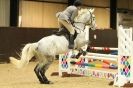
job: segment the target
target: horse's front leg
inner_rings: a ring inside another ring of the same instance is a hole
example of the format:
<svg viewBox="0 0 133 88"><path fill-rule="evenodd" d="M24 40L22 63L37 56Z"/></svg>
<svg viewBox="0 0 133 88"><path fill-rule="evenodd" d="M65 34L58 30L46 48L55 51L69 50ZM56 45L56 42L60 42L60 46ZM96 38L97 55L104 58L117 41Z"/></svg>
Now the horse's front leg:
<svg viewBox="0 0 133 88"><path fill-rule="evenodd" d="M41 84L51 84L52 82L48 80L46 76L45 77L45 73L49 67L52 62L52 61L47 60L49 61L47 62L41 62L37 64L34 70L36 75L38 78ZM48 59L49 59L49 58L48 57Z"/></svg>
<svg viewBox="0 0 133 88"><path fill-rule="evenodd" d="M78 59L81 55L84 55L85 56L87 52L85 51L81 48L77 51L79 51L77 55L74 57Z"/></svg>

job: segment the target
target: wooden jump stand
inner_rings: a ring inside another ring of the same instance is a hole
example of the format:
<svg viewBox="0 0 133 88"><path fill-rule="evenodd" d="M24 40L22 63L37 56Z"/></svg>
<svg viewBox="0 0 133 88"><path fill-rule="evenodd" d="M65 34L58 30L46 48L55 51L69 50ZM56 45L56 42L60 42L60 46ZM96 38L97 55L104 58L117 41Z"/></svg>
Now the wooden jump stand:
<svg viewBox="0 0 133 88"><path fill-rule="evenodd" d="M75 74L85 76L91 76L101 78L105 78L109 79L114 80L114 86L118 86L120 87L125 85L126 86L133 86L132 84L133 82L133 47L133 33L132 28L127 28L129 29L124 28L121 26L119 26L118 31L118 48L115 48L93 47L93 49L102 50L106 49L107 50L118 50L118 55L112 55L104 54L92 53L88 52L86 56L80 56L80 61L79 59L75 59L71 58L72 55L78 52L76 51L71 51L64 54L61 54L59 57L59 76L63 76L63 74L61 73L65 72L69 74ZM95 60L106 61L106 62L103 63L108 64L108 66L101 65L97 64L90 64L89 61L90 58ZM117 63L117 69L109 69L110 63L108 62L107 61L112 61ZM86 39L88 40L89 36L88 33ZM130 83L131 84L126 84L126 83ZM89 34L89 29L88 32ZM87 47L86 45L85 48ZM73 65L72 63L73 60ZM74 64L75 61L75 66ZM87 26L86 28L88 28ZM124 81L125 80L127 81Z"/></svg>

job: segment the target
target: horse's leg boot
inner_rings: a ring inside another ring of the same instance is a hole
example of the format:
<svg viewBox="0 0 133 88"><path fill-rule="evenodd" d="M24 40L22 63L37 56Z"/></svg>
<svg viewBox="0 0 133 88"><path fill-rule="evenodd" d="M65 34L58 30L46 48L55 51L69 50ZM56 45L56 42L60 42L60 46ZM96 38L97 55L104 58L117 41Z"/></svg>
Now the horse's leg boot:
<svg viewBox="0 0 133 88"><path fill-rule="evenodd" d="M69 49L73 49L74 47L74 35L70 34L69 45Z"/></svg>

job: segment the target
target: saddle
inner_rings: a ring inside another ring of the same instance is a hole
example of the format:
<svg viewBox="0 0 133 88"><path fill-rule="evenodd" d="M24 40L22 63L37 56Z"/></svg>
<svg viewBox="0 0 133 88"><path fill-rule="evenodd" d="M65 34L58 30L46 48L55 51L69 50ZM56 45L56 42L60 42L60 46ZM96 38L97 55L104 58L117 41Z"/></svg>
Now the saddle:
<svg viewBox="0 0 133 88"><path fill-rule="evenodd" d="M64 27L62 28L58 31L55 32L55 35L60 36L65 36L68 41L70 40L70 35L69 31L65 28ZM75 40L77 36L77 32L75 30L74 39Z"/></svg>

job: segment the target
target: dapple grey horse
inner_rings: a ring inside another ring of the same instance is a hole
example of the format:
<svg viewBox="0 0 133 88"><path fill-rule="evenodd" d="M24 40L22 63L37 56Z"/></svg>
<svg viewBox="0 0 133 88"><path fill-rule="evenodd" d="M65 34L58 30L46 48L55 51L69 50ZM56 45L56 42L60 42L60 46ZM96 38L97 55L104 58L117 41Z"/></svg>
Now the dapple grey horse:
<svg viewBox="0 0 133 88"><path fill-rule="evenodd" d="M53 61L56 55L57 55L68 52L69 50L68 46L69 42L67 38L63 35L59 35L53 34L49 36L43 38L37 42L33 43L30 43L26 44L22 50L21 54L20 59L16 59L15 57L9 57L12 64L16 65L16 67L21 68L28 64L30 59L35 56L39 61L34 70L36 75L38 78L40 82L40 83L45 84L49 84L53 82L49 81L45 75L46 70L48 69L50 65ZM73 24L77 31L77 35L74 41L75 43L74 47L77 49L78 49L83 46L87 43L89 42L87 40L86 42L85 36L86 32L85 31L85 27L88 23L88 26L90 26L90 28L94 29L96 25L95 24L95 17L93 13L94 10L92 9L82 9L78 12L78 16L76 18L75 16L74 24Z"/></svg>

